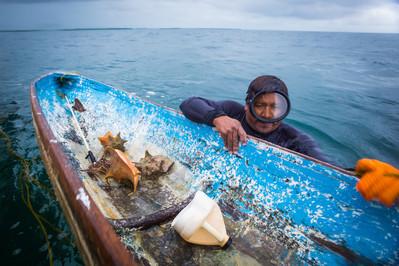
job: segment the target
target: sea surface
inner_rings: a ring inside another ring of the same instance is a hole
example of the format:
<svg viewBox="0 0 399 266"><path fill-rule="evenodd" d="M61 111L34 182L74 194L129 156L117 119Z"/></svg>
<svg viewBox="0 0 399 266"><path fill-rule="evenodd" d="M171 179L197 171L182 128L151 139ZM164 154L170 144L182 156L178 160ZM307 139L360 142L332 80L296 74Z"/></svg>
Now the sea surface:
<svg viewBox="0 0 399 266"><path fill-rule="evenodd" d="M375 158L399 166L399 34L384 34L262 31L211 29L98 29L92 30L28 31L0 31L0 234L3 240L0 246L0 256L4 265L48 265L51 261L56 265L78 265L82 263L72 235L53 193L39 153L32 121L29 97L29 86L32 81L43 74L57 70L74 71L88 77L134 93L143 98L177 109L181 101L190 96L200 96L216 100L230 99L243 103L248 83L258 75L273 74L284 80L288 86L292 107L286 122L311 135L333 163L345 168L352 168L358 159L366 157Z"/></svg>

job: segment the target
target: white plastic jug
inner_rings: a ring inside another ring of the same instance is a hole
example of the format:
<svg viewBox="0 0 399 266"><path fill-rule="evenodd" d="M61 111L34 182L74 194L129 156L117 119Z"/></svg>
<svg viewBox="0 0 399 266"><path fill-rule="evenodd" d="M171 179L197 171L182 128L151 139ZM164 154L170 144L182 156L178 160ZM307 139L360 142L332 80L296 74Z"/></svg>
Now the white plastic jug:
<svg viewBox="0 0 399 266"><path fill-rule="evenodd" d="M172 223L172 227L177 231L182 238L188 242L203 245L217 245L226 248L231 244L231 238L227 235L222 213L216 202L209 198L206 194L201 191L197 191L193 199L175 218Z"/></svg>

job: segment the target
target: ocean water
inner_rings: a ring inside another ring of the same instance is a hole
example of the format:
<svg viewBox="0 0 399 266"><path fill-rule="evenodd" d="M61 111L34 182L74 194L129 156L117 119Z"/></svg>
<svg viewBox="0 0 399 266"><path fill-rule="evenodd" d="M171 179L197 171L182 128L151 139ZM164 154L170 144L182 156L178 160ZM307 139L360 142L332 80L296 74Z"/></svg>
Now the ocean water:
<svg viewBox="0 0 399 266"><path fill-rule="evenodd" d="M399 166L399 34L387 34L296 32L190 29L107 29L103 30L84 30L0 32L0 207L0 230L4 240L0 246L2 261L7 265L47 265L51 259L57 265L78 265L82 262L63 214L53 194L38 150L30 111L29 92L30 82L44 73L57 70L76 71L86 76L134 93L139 96L176 109L182 100L195 95L217 100L228 99L244 102L246 88L251 80L259 75L268 74L278 75L288 85L292 108L286 122L311 135L331 161L342 167L353 167L357 160L364 157L376 158Z"/></svg>

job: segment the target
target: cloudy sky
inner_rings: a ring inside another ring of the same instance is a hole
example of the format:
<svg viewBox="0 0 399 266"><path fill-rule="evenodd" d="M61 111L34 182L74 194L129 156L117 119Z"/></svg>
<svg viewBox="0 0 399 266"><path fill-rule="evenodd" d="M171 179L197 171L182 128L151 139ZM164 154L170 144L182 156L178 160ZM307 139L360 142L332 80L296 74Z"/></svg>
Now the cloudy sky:
<svg viewBox="0 0 399 266"><path fill-rule="evenodd" d="M134 0L0 0L0 30L33 29L97 28L106 27L135 27L166 28L170 27L189 28L231 28L281 30L340 31L361 32L388 32L399 33L399 0L144 0L140 1Z"/></svg>

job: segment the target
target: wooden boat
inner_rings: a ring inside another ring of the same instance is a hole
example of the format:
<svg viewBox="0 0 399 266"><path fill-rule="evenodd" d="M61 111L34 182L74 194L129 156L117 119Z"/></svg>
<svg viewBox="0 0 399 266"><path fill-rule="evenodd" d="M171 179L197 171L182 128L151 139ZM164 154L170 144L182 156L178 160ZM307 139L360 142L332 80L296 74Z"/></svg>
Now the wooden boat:
<svg viewBox="0 0 399 266"><path fill-rule="evenodd" d="M204 265L305 264L399 264L399 207L386 208L377 203L364 201L355 189L356 178L349 172L316 160L254 138L235 155L227 153L219 136L212 128L191 122L175 111L143 100L127 92L75 74L50 73L34 81L31 86L32 113L41 154L58 199L76 238L82 257L87 265L182 264ZM90 146L96 158L100 157L102 148L97 138L108 131L120 134L127 142L127 153L133 161L138 161L147 149L151 154L164 154L175 162L171 172L154 180L141 178L137 192L132 193L129 187L116 183L106 187L89 177L85 171L91 163L85 158L87 152L78 133L66 101L58 93L60 89L70 99L78 99L87 111L75 114ZM123 228L115 220L133 217L144 217L165 208L176 205L196 190L201 190L218 202L223 212L228 234L233 238L233 244L227 249L192 245L184 242L167 222L143 230Z"/></svg>

